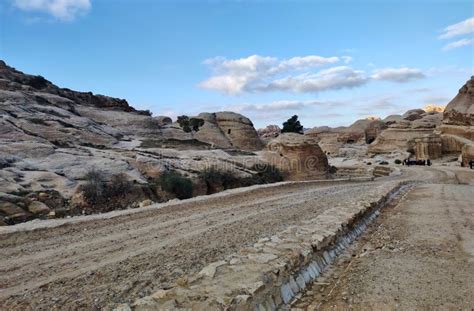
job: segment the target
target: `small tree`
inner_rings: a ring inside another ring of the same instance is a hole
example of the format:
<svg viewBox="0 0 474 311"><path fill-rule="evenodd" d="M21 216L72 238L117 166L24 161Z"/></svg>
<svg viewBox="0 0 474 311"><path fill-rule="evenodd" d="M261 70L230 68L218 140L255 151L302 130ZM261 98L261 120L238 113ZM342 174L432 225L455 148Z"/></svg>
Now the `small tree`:
<svg viewBox="0 0 474 311"><path fill-rule="evenodd" d="M303 134L303 126L301 125L297 115L295 115L293 116L285 122L283 124L283 129L280 131L283 133L294 133Z"/></svg>
<svg viewBox="0 0 474 311"><path fill-rule="evenodd" d="M185 115L181 115L183 116L178 116L177 121L180 126L183 130L184 132L188 133L193 131L196 132L200 130L198 129L204 125L204 120L199 118L190 118Z"/></svg>

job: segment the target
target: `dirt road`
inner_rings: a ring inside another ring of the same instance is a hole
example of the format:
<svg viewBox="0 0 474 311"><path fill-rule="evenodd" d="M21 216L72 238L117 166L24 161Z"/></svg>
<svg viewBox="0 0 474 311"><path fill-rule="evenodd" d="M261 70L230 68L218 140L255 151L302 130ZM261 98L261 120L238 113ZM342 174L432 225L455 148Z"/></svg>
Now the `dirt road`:
<svg viewBox="0 0 474 311"><path fill-rule="evenodd" d="M123 302L129 302L163 288L170 287L182 276L197 272L208 263L219 260L245 246L252 244L261 237L270 235L318 215L328 206L353 202L362 198L368 189L381 186L393 179L441 179L449 177L447 173L433 169L413 170L399 177L382 178L374 182L344 183L304 183L262 188L193 200L158 209L154 208L109 219L90 218L85 221L68 223L61 226L0 234L0 305L7 309L23 309L48 310L57 308L66 309L97 309Z"/></svg>
<svg viewBox="0 0 474 311"><path fill-rule="evenodd" d="M294 304L294 307L306 310L331 310L352 309L356 310L431 309L438 308L444 310L472 309L474 305L474 211L474 172L455 169L451 171L457 180L466 184L462 185L448 184L432 184L420 185L410 192L397 206L386 209L370 228L316 283L306 295Z"/></svg>
<svg viewBox="0 0 474 311"><path fill-rule="evenodd" d="M325 207L342 198L357 198L364 195L365 190L382 183L366 182L315 186L303 183L285 187L274 187L233 195L180 204L170 207L108 219L82 222L59 227L33 231L18 232L1 236L1 242L0 299L6 308L39 308L48 309L57 306L73 308L100 308L112 303L124 302L149 294L156 289L169 287L181 276L198 271L207 263L218 260L261 237L280 231L309 217L317 216Z"/></svg>

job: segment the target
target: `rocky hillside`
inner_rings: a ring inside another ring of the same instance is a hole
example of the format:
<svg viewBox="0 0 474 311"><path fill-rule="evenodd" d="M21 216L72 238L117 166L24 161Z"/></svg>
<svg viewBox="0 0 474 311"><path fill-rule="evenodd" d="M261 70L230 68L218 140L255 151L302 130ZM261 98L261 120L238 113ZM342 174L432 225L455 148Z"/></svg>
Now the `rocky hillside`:
<svg viewBox="0 0 474 311"><path fill-rule="evenodd" d="M152 201L159 201L208 193L231 187L273 181L266 179L265 170L259 171L253 167L262 160L253 151L261 150L263 146L250 120L242 115L230 112L204 113L196 116L201 126L196 130L184 130L182 125L164 116L154 117L147 111L139 111L130 106L126 100L61 88L42 77L25 74L8 66L2 61L0 65L0 224L12 224L35 218L47 218L97 212L148 204ZM186 193L176 193L184 189Z"/></svg>

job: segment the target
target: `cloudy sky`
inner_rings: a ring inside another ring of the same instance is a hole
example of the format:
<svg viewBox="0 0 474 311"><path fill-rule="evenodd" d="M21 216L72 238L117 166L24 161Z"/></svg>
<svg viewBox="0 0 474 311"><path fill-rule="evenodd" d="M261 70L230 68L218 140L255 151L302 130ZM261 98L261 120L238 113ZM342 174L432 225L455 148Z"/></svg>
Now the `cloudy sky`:
<svg viewBox="0 0 474 311"><path fill-rule="evenodd" d="M231 110L249 116L257 127L281 123L295 113L306 127L325 125L346 125L366 116L384 116L431 104L445 105L474 72L474 2L454 0L325 1L205 0L1 0L0 5L0 58L21 71L42 75L60 86L125 98L135 107L150 110L156 115L191 115L205 111Z"/></svg>

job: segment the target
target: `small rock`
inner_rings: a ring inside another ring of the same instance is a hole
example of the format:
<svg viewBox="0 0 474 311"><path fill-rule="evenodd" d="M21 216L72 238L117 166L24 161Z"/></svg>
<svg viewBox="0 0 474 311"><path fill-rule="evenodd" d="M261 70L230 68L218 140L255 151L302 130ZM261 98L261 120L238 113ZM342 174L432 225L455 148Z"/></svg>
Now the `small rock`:
<svg viewBox="0 0 474 311"><path fill-rule="evenodd" d="M49 207L45 204L39 201L33 201L29 204L28 209L29 211L34 214L48 214L50 211Z"/></svg>
<svg viewBox="0 0 474 311"><path fill-rule="evenodd" d="M213 263L212 263L202 269L198 274L200 276L206 276L212 278L213 278L216 272L217 268L227 263L224 261L218 261Z"/></svg>
<svg viewBox="0 0 474 311"><path fill-rule="evenodd" d="M139 203L139 206L140 208L152 205L153 203L154 202L148 199L146 200L145 200Z"/></svg>

